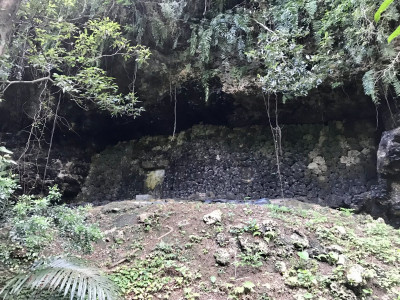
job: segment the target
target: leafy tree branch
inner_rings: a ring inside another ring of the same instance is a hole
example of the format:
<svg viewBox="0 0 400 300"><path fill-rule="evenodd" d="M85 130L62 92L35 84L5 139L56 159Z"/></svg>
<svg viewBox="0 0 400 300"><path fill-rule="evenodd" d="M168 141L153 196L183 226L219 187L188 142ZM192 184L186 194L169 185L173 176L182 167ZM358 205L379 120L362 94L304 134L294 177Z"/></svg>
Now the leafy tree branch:
<svg viewBox="0 0 400 300"><path fill-rule="evenodd" d="M27 34L22 28L28 30L28 38L23 48L22 61L16 65L5 56L1 59L7 63L2 64L2 81L0 81L0 94L4 93L10 86L17 84L37 84L47 81L49 90L53 85L83 107L87 107L88 102L93 102L101 109L110 111L112 115L125 115L137 116L141 110L137 105L138 100L133 92L126 95L120 94L114 78L107 76L106 71L101 66L103 58L119 56L125 61L134 60L139 66L145 63L150 55L149 49L140 45L132 46L128 40L122 36L121 26L108 18L89 20L82 24L75 24L64 20L64 16L60 15L62 9L66 6L72 9L77 5L77 1L70 1L62 5L56 1L48 1L49 6L46 11L44 20L35 18L35 9L41 11L39 7L35 7L37 1L27 1L20 16L21 24L16 33L18 42L19 34L23 38ZM31 80L24 79L26 71L30 71ZM15 69L21 70L15 77L12 73ZM10 53L22 51L11 47ZM27 20L29 24L24 24L23 20ZM34 25L38 25L33 28L28 25ZM17 79L7 79L11 76Z"/></svg>

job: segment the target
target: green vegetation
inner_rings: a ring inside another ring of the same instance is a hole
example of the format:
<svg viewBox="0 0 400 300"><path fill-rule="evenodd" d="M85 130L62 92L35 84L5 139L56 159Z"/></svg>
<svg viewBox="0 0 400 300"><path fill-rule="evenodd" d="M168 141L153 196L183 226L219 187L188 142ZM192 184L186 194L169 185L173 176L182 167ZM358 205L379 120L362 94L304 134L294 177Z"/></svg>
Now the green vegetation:
<svg viewBox="0 0 400 300"><path fill-rule="evenodd" d="M101 239L102 235L97 225L86 223L86 215L91 206L85 207L80 207L74 210L69 208L64 205L51 205L51 203L57 203L60 199L61 195L56 187L50 189L48 197L38 198L31 196L22 196L10 212L10 235L11 241L20 245L26 248L28 252L34 254L50 244L54 239L56 234L61 236L70 241L70 244L74 247L85 252L90 252L92 249L92 242Z"/></svg>
<svg viewBox="0 0 400 300"><path fill-rule="evenodd" d="M133 265L121 269L113 274L111 278L120 288L123 295L132 295L134 299L153 299L152 295L156 294L167 299L174 290L181 289L189 286L195 280L200 278L198 274L192 272L180 262L180 254L182 250L178 247L173 247L172 245L161 242L144 260L136 260ZM191 290L185 288L185 299L195 299Z"/></svg>
<svg viewBox="0 0 400 300"><path fill-rule="evenodd" d="M305 95L322 84L337 87L349 78L362 79L365 92L377 104L391 86L398 95L400 90L397 75L398 57L395 45L386 43L386 36L391 42L399 29L393 32L393 22L399 21L399 16L394 5L388 0L379 7L376 1L368 0L349 1L345 0L302 1L290 0L280 1L266 0L244 1L209 1L200 10L197 4L178 0L157 0L142 2L128 0L122 1L94 0L82 2L78 1L30 0L23 3L18 13L18 19L14 37L7 54L2 56L1 71L2 91L17 83L43 83L48 91L52 87L58 87L57 91L87 109L93 101L100 109L109 110L114 115L138 115L140 108L135 105L137 99L133 91L121 93L104 62L109 58L121 64L135 64L139 67L149 58L150 50L140 44L144 43L158 50L175 51L180 58L180 63L190 76L197 76L207 90L209 80L215 77L228 78L235 82L249 76L262 87L265 93L280 96L283 101ZM172 76L171 81L177 84L190 78L182 78L172 69L166 72Z"/></svg>
<svg viewBox="0 0 400 300"><path fill-rule="evenodd" d="M217 205L223 214L219 232L215 232L214 225L206 225L201 218L215 208L206 204L202 205L191 203L170 203L163 205L151 206L130 212L133 216L139 213L159 216L159 227L153 229L151 235L141 235L146 229L141 225L126 225L124 232L132 232L132 240L142 236L143 253L137 257L132 257L113 272L112 277L122 290L126 298L138 299L165 298L202 299L203 297L237 299L275 299L282 295L304 299L370 299L379 298L383 293L396 300L400 284L399 257L400 238L399 231L392 228L380 220L374 220L370 217L361 215L347 214L341 211L313 206L311 210L307 205L286 207L275 205L271 207L263 206L254 211L250 219L241 206ZM186 235L181 235L178 230L178 224L183 218L191 220ZM118 215L108 215L105 226L112 227L119 218ZM125 241L116 251L120 251L131 242ZM233 220L223 217L233 213L237 216ZM174 211L170 217L166 217L166 211ZM304 227L304 219L309 219L308 227Z"/></svg>
<svg viewBox="0 0 400 300"><path fill-rule="evenodd" d="M12 153L3 147L0 147L0 197L2 208L1 212L5 219L2 224L6 229L0 237L0 264L7 267L15 274L3 287L0 293L1 299L18 299L24 295L34 295L43 299L61 299L67 297L71 299L75 297L91 299L117 299L117 287L98 270L88 266L83 262L71 257L65 258L59 257L44 259L43 251L50 246L54 246L55 239L59 239L66 254L74 249L86 254L93 250L93 244L104 236L97 225L88 223L87 217L90 206L73 209L69 208L65 205L58 205L61 195L56 187L50 188L48 195L44 197L36 197L32 195L23 195L18 198L16 203L12 205L9 200L17 187L16 181L8 168L11 164L15 164L10 157Z"/></svg>
<svg viewBox="0 0 400 300"><path fill-rule="evenodd" d="M27 150L33 137L43 137L49 122L53 121L49 154L62 100L71 100L84 109L95 108L109 112L113 116L137 117L142 111L135 90L137 71L148 62L152 51L165 58L155 70L162 70L162 76L168 77L171 95L173 86L191 80L202 83L206 101L210 92L209 84L214 78L223 84L250 85L265 94L268 108L270 96L282 102L305 96L322 85L335 89L350 80L363 86L364 91L376 105L389 94L400 96L399 68L400 58L396 37L400 34L400 27L394 28L400 17L393 0L386 0L381 5L371 0L300 0L204 1L162 0L139 1L127 0L29 0L21 1L7 50L0 58L0 95L3 99L16 87L31 86L34 106ZM9 280L0 295L12 299L24 293L45 293L41 298L116 299L121 296L133 299L175 298L196 299L210 294L231 299L271 299L282 292L295 291L297 299L323 299L327 296L337 299L370 299L379 297L382 292L399 299L400 234L382 221L356 215L352 209L344 208L334 211L320 211L273 205L257 209L251 206L222 208L225 217L211 226L204 225L198 214L208 209L199 204L181 216L184 222L171 213L152 212L135 223L137 213L128 216L115 212L121 220L103 232L90 215L95 209L89 206L73 209L61 204L61 194L56 187L41 190L47 195L16 194L18 183L11 170L14 164L9 150L0 146L0 261ZM108 267L111 278L68 255L79 255ZM280 285L278 291L266 284L277 278ZM119 69L127 71L128 85L120 77ZM104 221L113 218L98 211ZM64 256L47 259L52 253ZM104 238L102 245L94 244Z"/></svg>
<svg viewBox="0 0 400 300"><path fill-rule="evenodd" d="M370 0L348 1L344 0L304 1L287 0L283 1L257 0L240 2L233 4L229 1L214 1L210 3L205 15L199 22L189 14L191 5L183 1L162 1L161 11L155 10L155 2L149 2L143 5L128 1L123 4L134 10L133 27L128 27L137 41L142 41L143 34L147 32L156 44L174 50L179 45L185 49L181 57L187 68L199 71L204 87L212 77L229 78L236 81L245 76L257 77L265 93L281 95L283 101L296 97L307 95L309 91L323 84L337 87L343 84L349 77L362 78L365 91L378 104L381 94L384 96L390 86L399 92L396 67L399 63L395 46L386 44L386 37L393 31L391 23L398 20L398 14L394 6L388 7L377 26L373 24L374 14L378 9L377 2ZM187 42L183 38L185 25L190 26L191 36ZM219 61L219 67L212 66ZM195 57L196 61L190 58Z"/></svg>
<svg viewBox="0 0 400 300"><path fill-rule="evenodd" d="M375 14L374 19L377 24L381 18L382 14L383 13L384 13L393 2L395 0L385 0L381 5ZM392 40L400 35L400 25L388 38L388 43L391 43Z"/></svg>
<svg viewBox="0 0 400 300"><path fill-rule="evenodd" d="M0 219L5 211L9 203L9 199L17 187L17 182L14 176L9 170L10 165L16 164L11 158L12 152L8 150L4 147L0 147Z"/></svg>
<svg viewBox="0 0 400 300"><path fill-rule="evenodd" d="M89 260L100 264L103 269L108 269L111 281L118 286L121 297L127 299L201 299L205 297L243 300L248 299L276 299L279 295L300 296L304 299L332 298L337 299L372 299L384 294L396 299L400 282L400 233L380 220L374 220L370 217L361 215L347 215L340 211L313 206L311 210L305 204L301 207L265 206L260 206L249 218L240 206L217 205L223 216L217 233L213 225L207 225L201 218L213 209L212 205L189 203L172 203L148 206L139 208L132 206L130 201L125 201L127 206L113 212L97 209L91 209L92 216L101 220L102 229L107 230L104 240L109 242L94 245L94 256L84 256ZM60 266L67 266L67 270L72 268L74 273L57 273L50 260L45 263L37 262L30 271L47 279L44 270L56 278L62 274L76 276L87 267L79 261L69 263L60 262ZM132 220L141 216L157 216L157 225L148 230L143 223L129 222L121 226L121 218ZM187 234L179 234L180 221L190 219L190 226L185 227ZM10 284L7 290L11 290L18 278L33 278L22 272ZM48 285L58 284L57 291L63 290L60 285L61 279L47 280ZM42 285L33 279L24 283L24 290L33 284ZM65 239L59 235L52 242L56 244ZM235 213L236 219L223 218L230 213ZM310 220L307 227L303 227L306 214ZM51 255L60 254L60 250L51 250ZM49 292L45 288L36 292Z"/></svg>
<svg viewBox="0 0 400 300"><path fill-rule="evenodd" d="M0 67L0 88L1 94L15 84L43 84L45 93L41 100L48 104L47 113L52 111L53 95L63 95L74 101L83 108L88 108L90 102L94 103L101 109L110 111L114 115L121 115L125 114L135 116L140 112L140 108L135 106L137 99L133 92L125 94L120 93L114 79L106 74L105 70L100 66L103 58L116 56L126 60L135 59L139 66L144 63L150 54L148 49L140 45L132 46L128 40L122 36L120 24L100 15L94 15L92 20L84 21L85 4L78 1L24 1L18 12L19 23L12 42L9 47L8 55L3 55ZM17 74L11 73L16 67L20 70ZM69 21L71 19L77 20L77 22ZM90 4L102 5L94 2ZM24 59L18 59L22 55Z"/></svg>
<svg viewBox="0 0 400 300"><path fill-rule="evenodd" d="M207 63L211 56L211 50L218 55L223 67L213 72L219 74L226 72L230 67L245 68L243 75L257 75L265 93L275 95L281 95L283 101L300 96L304 96L321 84L330 85L334 88L341 85L349 76L362 77L365 93L370 96L375 103L379 102L380 96L386 94L391 85L399 96L398 81L396 67L399 62L395 46L386 44L386 37L392 30L391 22L398 21L398 14L395 7L387 7L377 27L373 23L374 15L378 8L375 1L363 0L354 1L338 0L311 1L268 1L256 0L249 3L245 2L222 12L214 8L215 16L193 28L190 49L192 55L196 53L200 55L200 62ZM383 10L380 8L378 21Z"/></svg>
<svg viewBox="0 0 400 300"><path fill-rule="evenodd" d="M228 297L228 299L241 299L252 292L253 292L255 285L254 283L250 281L246 281L241 285L233 288L233 290Z"/></svg>
<svg viewBox="0 0 400 300"><path fill-rule="evenodd" d="M117 289L113 282L102 274L100 270L88 266L83 262L79 260L71 258L60 258L55 257L39 261L34 264L28 273L20 274L9 281L0 293L1 299L14 299L26 289L31 290L34 296L43 299L54 299L53 297L60 299L65 298L76 299L99 300L114 300L119 299Z"/></svg>

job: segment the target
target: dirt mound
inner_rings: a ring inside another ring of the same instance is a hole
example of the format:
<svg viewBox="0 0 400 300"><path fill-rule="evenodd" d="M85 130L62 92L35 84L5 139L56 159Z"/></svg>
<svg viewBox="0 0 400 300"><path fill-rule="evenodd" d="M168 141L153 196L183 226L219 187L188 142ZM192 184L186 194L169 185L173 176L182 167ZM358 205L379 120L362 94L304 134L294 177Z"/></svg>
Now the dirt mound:
<svg viewBox="0 0 400 300"><path fill-rule="evenodd" d="M94 253L87 258L107 271L122 289L126 299L260 299L398 299L400 292L400 232L385 224L382 219L374 220L368 215L355 215L345 208L339 211L312 205L302 205L296 202L286 206L274 204L262 206L246 205L161 202L150 205L144 202L124 201L93 209L92 214L94 220L99 223L105 234L104 241L96 245Z"/></svg>

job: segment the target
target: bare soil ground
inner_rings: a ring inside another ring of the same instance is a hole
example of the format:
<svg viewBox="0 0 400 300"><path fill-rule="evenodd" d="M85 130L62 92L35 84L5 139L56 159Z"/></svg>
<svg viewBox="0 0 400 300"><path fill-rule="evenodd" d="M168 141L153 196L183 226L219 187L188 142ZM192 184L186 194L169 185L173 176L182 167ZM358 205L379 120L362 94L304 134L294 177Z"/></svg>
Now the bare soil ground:
<svg viewBox="0 0 400 300"><path fill-rule="evenodd" d="M94 253L84 257L106 271L121 288L125 299L192 299L209 300L232 299L382 299L400 299L400 232L385 224L382 219L374 220L369 216L352 214L348 209L340 211L313 205L307 205L295 201L284 202L285 206L276 204L260 206L254 205L208 204L188 202L161 202L152 204L130 201L125 201L94 208L91 213L91 219L99 224L105 235L103 241L95 245ZM208 219L203 217L211 213Z"/></svg>

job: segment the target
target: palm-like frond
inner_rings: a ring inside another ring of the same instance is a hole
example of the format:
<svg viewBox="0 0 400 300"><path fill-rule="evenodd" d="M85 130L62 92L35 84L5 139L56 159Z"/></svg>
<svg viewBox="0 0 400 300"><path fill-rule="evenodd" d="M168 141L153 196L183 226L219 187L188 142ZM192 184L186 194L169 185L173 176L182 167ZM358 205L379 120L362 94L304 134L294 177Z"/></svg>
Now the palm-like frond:
<svg viewBox="0 0 400 300"><path fill-rule="evenodd" d="M14 299L22 290L27 289L37 292L48 291L59 294L63 293L64 298L86 300L113 300L120 299L116 286L111 280L106 277L96 268L89 267L79 260L74 258L65 258L57 257L43 261L39 261L32 267L28 273L15 276L6 285L0 292L1 299Z"/></svg>

